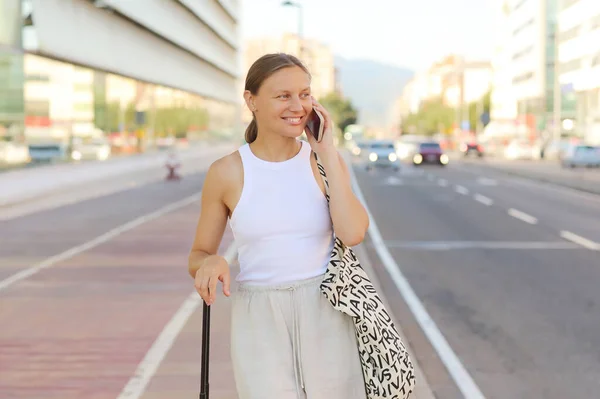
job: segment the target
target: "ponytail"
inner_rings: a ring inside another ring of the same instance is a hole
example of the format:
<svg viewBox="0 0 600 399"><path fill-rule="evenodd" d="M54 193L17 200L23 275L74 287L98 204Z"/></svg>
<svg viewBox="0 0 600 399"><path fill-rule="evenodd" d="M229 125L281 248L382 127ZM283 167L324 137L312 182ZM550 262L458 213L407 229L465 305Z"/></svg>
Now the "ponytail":
<svg viewBox="0 0 600 399"><path fill-rule="evenodd" d="M251 143L255 141L257 137L258 133L258 129L256 120L254 116L252 120L246 129L245 134L245 140L247 143Z"/></svg>

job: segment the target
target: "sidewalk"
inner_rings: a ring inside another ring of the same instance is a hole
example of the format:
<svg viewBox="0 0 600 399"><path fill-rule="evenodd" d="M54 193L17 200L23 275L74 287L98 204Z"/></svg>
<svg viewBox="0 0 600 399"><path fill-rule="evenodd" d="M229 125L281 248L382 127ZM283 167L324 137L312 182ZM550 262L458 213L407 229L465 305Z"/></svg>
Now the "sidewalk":
<svg viewBox="0 0 600 399"><path fill-rule="evenodd" d="M600 194L600 169L596 168L579 168L569 169L563 168L555 161L510 161L492 158L481 160L461 159L461 163L468 165L478 166L495 170L512 175L536 180L571 188L596 194Z"/></svg>

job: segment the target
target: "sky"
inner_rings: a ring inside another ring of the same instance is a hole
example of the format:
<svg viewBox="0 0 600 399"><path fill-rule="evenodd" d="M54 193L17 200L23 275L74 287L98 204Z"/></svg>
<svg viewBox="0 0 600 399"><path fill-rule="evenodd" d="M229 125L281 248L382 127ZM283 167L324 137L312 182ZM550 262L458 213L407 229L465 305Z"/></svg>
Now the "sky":
<svg viewBox="0 0 600 399"><path fill-rule="evenodd" d="M361 58L421 71L450 53L459 53L475 59L490 59L493 48L494 26L494 2L499 0L295 0L303 5L303 36L317 39L330 46L335 54L347 58ZM242 15L241 32L243 40L259 37L280 35L284 32L298 33L298 9L294 7L283 7L280 0L242 0Z"/></svg>

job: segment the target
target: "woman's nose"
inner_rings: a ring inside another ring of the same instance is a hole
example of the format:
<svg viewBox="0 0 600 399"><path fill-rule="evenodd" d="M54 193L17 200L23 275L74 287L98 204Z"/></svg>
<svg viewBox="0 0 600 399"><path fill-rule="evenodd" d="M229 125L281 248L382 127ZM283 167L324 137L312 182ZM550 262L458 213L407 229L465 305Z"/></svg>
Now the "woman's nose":
<svg viewBox="0 0 600 399"><path fill-rule="evenodd" d="M301 100L297 97L293 97L291 102L290 103L290 110L295 111L301 111L303 108Z"/></svg>

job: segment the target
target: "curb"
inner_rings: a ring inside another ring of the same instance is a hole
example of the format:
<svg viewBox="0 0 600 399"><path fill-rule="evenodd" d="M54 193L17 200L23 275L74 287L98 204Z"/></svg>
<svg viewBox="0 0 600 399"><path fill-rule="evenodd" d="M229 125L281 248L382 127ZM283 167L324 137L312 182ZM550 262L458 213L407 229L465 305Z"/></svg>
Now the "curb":
<svg viewBox="0 0 600 399"><path fill-rule="evenodd" d="M162 156L150 163L144 162L137 165L130 165L121 172L112 170L106 174L101 173L88 180L57 185L50 189L38 191L32 195L22 195L0 203L0 220L8 220L32 213L103 196L108 195L131 188L153 183L164 180L165 173ZM185 176L205 171L213 161L229 152L234 150L233 145L225 145L215 148L191 152L181 156L180 160L184 162L181 174Z"/></svg>

